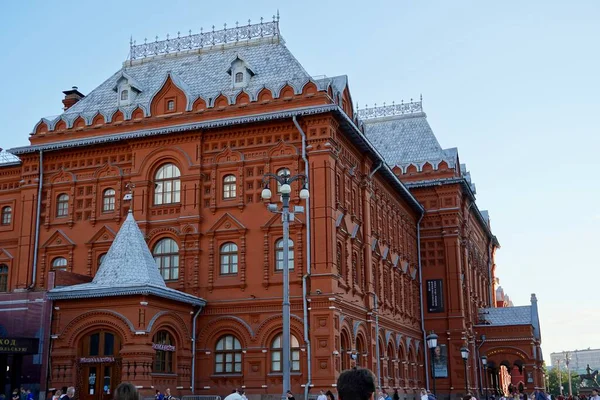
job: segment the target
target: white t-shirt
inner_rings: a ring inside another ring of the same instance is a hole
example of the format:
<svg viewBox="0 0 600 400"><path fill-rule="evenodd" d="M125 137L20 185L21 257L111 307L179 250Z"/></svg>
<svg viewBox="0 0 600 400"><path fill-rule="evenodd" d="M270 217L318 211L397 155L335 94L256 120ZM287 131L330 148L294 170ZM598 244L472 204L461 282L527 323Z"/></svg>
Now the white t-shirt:
<svg viewBox="0 0 600 400"><path fill-rule="evenodd" d="M327 400L327 396L324 394L320 394L317 398L317 400Z"/></svg>

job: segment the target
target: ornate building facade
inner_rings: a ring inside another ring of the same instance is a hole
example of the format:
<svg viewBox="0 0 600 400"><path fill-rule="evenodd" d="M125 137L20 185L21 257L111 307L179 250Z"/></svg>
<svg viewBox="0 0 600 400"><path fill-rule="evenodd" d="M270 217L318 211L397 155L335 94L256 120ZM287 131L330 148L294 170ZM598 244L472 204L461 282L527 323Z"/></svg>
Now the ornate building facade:
<svg viewBox="0 0 600 400"><path fill-rule="evenodd" d="M436 330L447 350L446 378L438 377L440 393L459 394L465 375L455 351L465 343L477 347L477 312L492 305L491 283L494 275L493 254L498 245L485 214L477 209L468 175L458 161L458 152L435 149L436 139L383 142L407 121L427 128L420 101L395 105L390 119L386 109L368 109L359 114L354 108L347 77L311 78L285 45L276 19L267 22L131 46L130 57L117 72L85 96L75 87L65 92L63 114L39 120L30 135L30 145L2 152L0 168L0 292L0 304L10 304L16 297L35 294L44 308L35 334L8 326L5 337L34 336L44 343L36 350L41 390L75 384L85 399L109 398L120 380L133 380L144 394L169 387L176 396L193 393L226 394L235 386L254 396L281 393L281 307L283 248L281 218L269 212L261 195L264 174L306 174L311 197L306 203L299 198L300 186L293 186L292 205L306 207L291 220L289 245L292 348L292 392L333 388L339 372L356 364L376 371L380 385L412 398L429 380L425 331ZM391 151L430 151L422 161L392 157ZM472 388L481 388L476 379L477 360L474 356L468 369ZM421 301L436 289L438 305ZM15 366L13 353L0 361ZM6 312L18 319L18 309Z"/></svg>

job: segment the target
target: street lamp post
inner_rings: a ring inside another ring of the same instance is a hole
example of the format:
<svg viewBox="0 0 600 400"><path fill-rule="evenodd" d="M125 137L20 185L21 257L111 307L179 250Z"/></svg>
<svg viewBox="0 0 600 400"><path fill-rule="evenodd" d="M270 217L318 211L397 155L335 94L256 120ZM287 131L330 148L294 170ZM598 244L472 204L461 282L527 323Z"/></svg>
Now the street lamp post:
<svg viewBox="0 0 600 400"><path fill-rule="evenodd" d="M565 361L567 369L568 376L569 392L569 396L571 397L573 393L572 392L572 388L571 373L569 365L570 363L570 356L569 352L567 352L565 357Z"/></svg>
<svg viewBox="0 0 600 400"><path fill-rule="evenodd" d="M467 363L469 355L469 349L465 346L464 346L460 349L461 355L461 356L464 362L465 376L465 383L466 395L469 391L468 386L468 378Z"/></svg>
<svg viewBox="0 0 600 400"><path fill-rule="evenodd" d="M263 176L263 184L264 188L261 194L262 199L266 200L270 200L272 193L269 187L268 183L270 179L276 180L279 184L279 190L283 207L279 210L276 204L268 204L268 211L282 214L283 238L282 237L283 251L283 291L282 314L282 373L283 377L282 388L282 399L287 399L287 390L291 390L290 381L291 367L290 363L291 357L291 350L290 343L291 339L290 324L289 276L289 221L294 218L294 212L304 212L303 207L298 206L294 207L294 211L290 212L289 202L290 198L291 188L290 184L297 180L302 179L304 184L298 196L304 200L308 199L309 195L307 179L305 175L301 174L293 176L287 174L279 175L268 173Z"/></svg>
<svg viewBox="0 0 600 400"><path fill-rule="evenodd" d="M486 357L485 355L481 357L481 362L483 367L484 375L484 384L485 396L486 400L488 399L487 379L487 355Z"/></svg>
<svg viewBox="0 0 600 400"><path fill-rule="evenodd" d="M436 378L434 365L435 349L437 346L438 335L431 331L429 335L426 337L427 345L430 351L431 357L430 364L431 362L431 370L433 386L433 393L436 397Z"/></svg>

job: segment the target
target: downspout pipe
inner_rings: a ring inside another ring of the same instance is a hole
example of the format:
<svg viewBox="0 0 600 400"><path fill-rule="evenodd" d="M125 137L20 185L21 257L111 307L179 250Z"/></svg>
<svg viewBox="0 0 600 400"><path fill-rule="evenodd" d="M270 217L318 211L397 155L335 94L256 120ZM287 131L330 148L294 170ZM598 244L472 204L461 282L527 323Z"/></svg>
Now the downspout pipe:
<svg viewBox="0 0 600 400"><path fill-rule="evenodd" d="M306 201L306 249L307 271L302 280L303 304L303 314L304 336L304 340L306 344L307 356L307 381L304 388L304 400L308 400L308 396L312 383L312 362L311 343L309 333L308 302L307 294L308 290L308 280L311 274L311 237L310 196ZM305 183L310 193L309 180L309 165L306 153L306 135L297 120L296 116L292 116L292 121L302 137L302 157L305 169Z"/></svg>
<svg viewBox="0 0 600 400"><path fill-rule="evenodd" d="M429 369L428 365L429 354L430 350L427 345L427 334L425 329L424 310L424 304L426 304L424 300L423 281L422 274L421 251L420 224L424 216L425 211L423 211L417 223L417 249L418 259L419 281L420 310L421 322L421 328L423 336L424 358L425 383L428 390L430 389L429 378Z"/></svg>
<svg viewBox="0 0 600 400"><path fill-rule="evenodd" d="M191 377L191 391L192 395L195 394L195 377L196 355L196 330L197 318L203 307L199 307L193 318L192 329L192 354Z"/></svg>
<svg viewBox="0 0 600 400"><path fill-rule="evenodd" d="M481 342L478 346L477 344L476 337L474 342L476 347L476 358L477 356L476 362L478 374L479 387L480 391L480 396L478 397L482 398L483 394L483 377L481 359L480 352L480 348L482 347L486 340L486 336L482 334L481 338Z"/></svg>
<svg viewBox="0 0 600 400"><path fill-rule="evenodd" d="M377 385L378 391L380 391L382 387L381 384L381 370L380 361L381 363L380 357L379 336L379 330L378 307L378 297L376 293L373 293L374 302L374 306L373 308L375 316L376 340L376 357L377 365L376 363Z"/></svg>
<svg viewBox="0 0 600 400"><path fill-rule="evenodd" d="M35 287L37 275L37 269L38 251L39 241L40 219L42 197L43 179L43 150L40 149L39 154L39 178L38 187L37 202L36 219L35 232L33 260L32 281L31 286L30 284L29 289L34 289Z"/></svg>
<svg viewBox="0 0 600 400"><path fill-rule="evenodd" d="M374 175L383 165L383 161L380 161L380 162L376 168L372 171L371 172L369 175L369 179L372 179Z"/></svg>

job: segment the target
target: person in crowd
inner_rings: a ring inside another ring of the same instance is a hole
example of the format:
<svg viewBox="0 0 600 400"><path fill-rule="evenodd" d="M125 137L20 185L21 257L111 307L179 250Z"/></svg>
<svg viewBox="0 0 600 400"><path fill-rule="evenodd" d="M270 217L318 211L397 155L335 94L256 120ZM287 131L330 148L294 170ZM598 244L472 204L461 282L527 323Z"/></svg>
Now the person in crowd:
<svg viewBox="0 0 600 400"><path fill-rule="evenodd" d="M336 400L334 395L332 391L331 393L331 390L327 390L326 395L327 400Z"/></svg>
<svg viewBox="0 0 600 400"><path fill-rule="evenodd" d="M420 394L420 400L428 400L428 397L426 389L422 388L424 389L421 389Z"/></svg>
<svg viewBox="0 0 600 400"><path fill-rule="evenodd" d="M159 391L161 390L156 390L155 396L155 400L164 400L164 395Z"/></svg>
<svg viewBox="0 0 600 400"><path fill-rule="evenodd" d="M21 387L20 392L20 400L27 400L27 395L26 391L24 387Z"/></svg>
<svg viewBox="0 0 600 400"><path fill-rule="evenodd" d="M241 400L242 398L237 388L232 390L232 393L227 396L226 396L224 400Z"/></svg>
<svg viewBox="0 0 600 400"><path fill-rule="evenodd" d="M59 389L55 391L52 397L52 400L58 400L60 399L62 395L62 391Z"/></svg>
<svg viewBox="0 0 600 400"><path fill-rule="evenodd" d="M375 379L373 373L369 370L355 367L345 371L340 374L337 381L337 388L339 400L372 400L375 392Z"/></svg>
<svg viewBox="0 0 600 400"><path fill-rule="evenodd" d="M436 396L429 390L427 390L427 394L428 400L437 400Z"/></svg>
<svg viewBox="0 0 600 400"><path fill-rule="evenodd" d="M170 388L165 389L164 400L173 400L174 398L171 394Z"/></svg>
<svg viewBox="0 0 600 400"><path fill-rule="evenodd" d="M599 392L600 394L600 389L598 388L594 388L593 390L592 388L592 393L590 399L591 400L600 400L600 397Z"/></svg>
<svg viewBox="0 0 600 400"><path fill-rule="evenodd" d="M20 400L19 392L18 389L15 389L12 394L12 400Z"/></svg>
<svg viewBox="0 0 600 400"><path fill-rule="evenodd" d="M295 400L295 398L292 392L290 391L292 390L287 390L287 399L290 400Z"/></svg>
<svg viewBox="0 0 600 400"><path fill-rule="evenodd" d="M248 400L246 395L245 394L245 390L241 389L239 392L240 396L241 396L242 400Z"/></svg>
<svg viewBox="0 0 600 400"><path fill-rule="evenodd" d="M398 389L394 389L394 391L392 399L394 400L398 400L400 399Z"/></svg>
<svg viewBox="0 0 600 400"><path fill-rule="evenodd" d="M323 390L320 390L319 395L318 394L317 400L327 400L327 398Z"/></svg>
<svg viewBox="0 0 600 400"><path fill-rule="evenodd" d="M385 396L384 396L383 392L379 392L378 397L377 395L377 400L385 400Z"/></svg>
<svg viewBox="0 0 600 400"><path fill-rule="evenodd" d="M128 382L124 382L119 384L116 389L113 396L114 400L141 400L140 394L134 385Z"/></svg>
<svg viewBox="0 0 600 400"><path fill-rule="evenodd" d="M29 388L28 390L27 388L26 393L26 400L34 400L34 395Z"/></svg>

